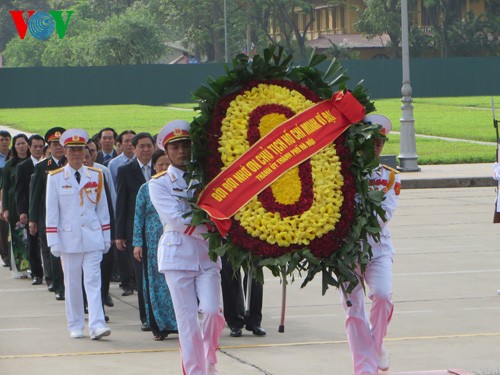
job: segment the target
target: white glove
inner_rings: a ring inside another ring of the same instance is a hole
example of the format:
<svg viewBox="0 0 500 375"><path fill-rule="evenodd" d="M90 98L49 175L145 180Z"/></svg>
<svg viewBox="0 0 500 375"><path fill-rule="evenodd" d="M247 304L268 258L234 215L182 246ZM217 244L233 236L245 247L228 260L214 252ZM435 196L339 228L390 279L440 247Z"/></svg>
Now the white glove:
<svg viewBox="0 0 500 375"><path fill-rule="evenodd" d="M103 254L106 254L109 250L111 246L111 243L110 242L106 242L105 241L104 246Z"/></svg>
<svg viewBox="0 0 500 375"><path fill-rule="evenodd" d="M60 250L58 245L55 245L50 248L51 253L56 257L60 257Z"/></svg>

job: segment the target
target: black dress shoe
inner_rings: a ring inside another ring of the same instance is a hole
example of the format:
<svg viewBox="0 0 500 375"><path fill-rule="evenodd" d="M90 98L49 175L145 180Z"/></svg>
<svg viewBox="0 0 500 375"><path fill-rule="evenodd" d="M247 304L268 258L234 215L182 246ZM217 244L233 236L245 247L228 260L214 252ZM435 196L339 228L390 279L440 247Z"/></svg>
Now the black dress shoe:
<svg viewBox="0 0 500 375"><path fill-rule="evenodd" d="M237 327L230 327L230 336L233 337L241 337L242 335L242 329Z"/></svg>
<svg viewBox="0 0 500 375"><path fill-rule="evenodd" d="M134 292L134 290L132 289L124 289L122 293L122 296L129 296L133 294Z"/></svg>
<svg viewBox="0 0 500 375"><path fill-rule="evenodd" d="M65 298L64 293L56 293L55 296L56 300L62 301L66 299Z"/></svg>
<svg viewBox="0 0 500 375"><path fill-rule="evenodd" d="M148 323L142 323L141 327L141 331L151 331L151 328Z"/></svg>
<svg viewBox="0 0 500 375"><path fill-rule="evenodd" d="M260 326L246 326L246 330L251 331L252 331L253 334L257 336L264 336L266 335L266 331Z"/></svg>
<svg viewBox="0 0 500 375"><path fill-rule="evenodd" d="M32 285L38 285L42 284L42 278L38 277L34 277L32 281Z"/></svg>
<svg viewBox="0 0 500 375"><path fill-rule="evenodd" d="M108 322L109 321L109 317L106 315L103 317L105 318L105 322Z"/></svg>
<svg viewBox="0 0 500 375"><path fill-rule="evenodd" d="M114 306L114 303L112 298L109 294L107 295L103 298L103 302L105 306L112 307Z"/></svg>
<svg viewBox="0 0 500 375"><path fill-rule="evenodd" d="M53 284L49 284L48 287L48 291L50 292L54 292L54 286Z"/></svg>

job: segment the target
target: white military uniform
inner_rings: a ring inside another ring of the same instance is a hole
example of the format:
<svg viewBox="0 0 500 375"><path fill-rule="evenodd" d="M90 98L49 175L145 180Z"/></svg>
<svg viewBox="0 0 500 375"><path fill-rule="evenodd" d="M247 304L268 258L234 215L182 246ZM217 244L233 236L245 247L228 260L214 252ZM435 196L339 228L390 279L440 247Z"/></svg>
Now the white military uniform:
<svg viewBox="0 0 500 375"><path fill-rule="evenodd" d="M341 295L343 305L347 316L345 324L349 343L353 359L354 375L378 374L378 359L382 349L382 344L393 312L392 293L392 269L393 257L395 253L387 224L392 217L396 208L401 185L400 178L397 171L385 166L381 166L373 172L369 179L369 188L384 191L384 199L381 206L386 212L384 222L379 216L378 220L381 227L380 241L376 242L372 237L367 240L372 247L373 256L366 268L363 278L369 288L368 296L372 302L369 318L365 312L364 303L364 292L361 281L349 296L353 306L348 307L342 294Z"/></svg>
<svg viewBox="0 0 500 375"><path fill-rule="evenodd" d="M151 200L159 215L165 229L158 246L158 260L159 272L164 272L174 306L178 327L184 373L191 375L205 375L207 364L217 364L216 352L224 325L224 320L221 307L221 298L220 259L215 263L208 256L208 244L200 234L208 232L204 226L191 226L191 218L182 216L191 211L185 199L193 197L194 190L188 187L183 177L184 171L170 165L167 171L153 176L149 183L149 189ZM198 311L203 315L201 330L198 318Z"/></svg>
<svg viewBox="0 0 500 375"><path fill-rule="evenodd" d="M108 252L110 245L110 220L102 172L98 169L82 166L79 170L80 176L80 184L75 177L75 170L68 165L50 173L47 181L46 210L47 243L56 257L60 255L64 273L64 281L66 290L65 303L69 331L84 330L84 313L82 283L82 269L84 274L84 283L88 301L89 319L89 332L91 336L96 329L106 327L101 298L101 285L100 264L103 253Z"/></svg>

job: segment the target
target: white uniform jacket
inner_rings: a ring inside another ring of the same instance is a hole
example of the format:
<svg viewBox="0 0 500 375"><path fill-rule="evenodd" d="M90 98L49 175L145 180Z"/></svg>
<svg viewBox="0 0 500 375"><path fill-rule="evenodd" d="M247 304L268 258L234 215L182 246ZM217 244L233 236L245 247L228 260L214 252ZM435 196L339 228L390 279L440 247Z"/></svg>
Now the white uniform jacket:
<svg viewBox="0 0 500 375"><path fill-rule="evenodd" d="M67 164L66 166L50 173L47 180L46 207L46 226L48 246L57 248L60 253L77 253L101 250L107 252L110 245L110 219L102 172L95 168L82 166L80 183L78 183L74 175L74 170Z"/></svg>
<svg viewBox="0 0 500 375"><path fill-rule="evenodd" d="M189 189L183 177L184 171L171 165L166 172L155 175L149 182L149 191L151 200L159 215L164 229L164 233L159 241L158 250L158 265L160 273L170 270L186 270L195 271L217 267L220 269L220 260L216 263L211 260L208 254L208 244L200 234L207 232L207 228L203 225L195 227L191 225L191 217L182 217L191 210L185 199L193 197L194 189Z"/></svg>
<svg viewBox="0 0 500 375"><path fill-rule="evenodd" d="M377 169L373 171L369 178L369 188L384 191L384 199L381 206L385 211L385 222L378 216L378 220L381 227L380 242L376 242L373 238L369 237L368 241L372 248L373 258L386 254L394 255L395 251L392 242L388 224L396 209L401 187L401 181L397 171L384 165L380 165Z"/></svg>

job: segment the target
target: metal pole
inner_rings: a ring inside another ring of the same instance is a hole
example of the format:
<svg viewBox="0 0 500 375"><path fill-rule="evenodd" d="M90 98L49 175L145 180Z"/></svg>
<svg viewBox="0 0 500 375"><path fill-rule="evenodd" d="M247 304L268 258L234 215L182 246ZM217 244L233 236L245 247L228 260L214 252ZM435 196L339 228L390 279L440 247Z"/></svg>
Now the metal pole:
<svg viewBox="0 0 500 375"><path fill-rule="evenodd" d="M400 138L400 153L398 157L400 162L399 170L403 171L420 171L418 164L418 156L416 152L416 145L414 123L412 99L412 90L410 82L409 51L408 24L408 9L407 0L401 0L402 46L402 63L403 79L401 92L402 96L402 116L400 120L401 127Z"/></svg>
<svg viewBox="0 0 500 375"><path fill-rule="evenodd" d="M498 125L499 120L496 120L496 119L494 99L492 96L492 109L493 121L493 125L496 131L497 143L496 158L496 162L499 163L500 153L500 141ZM500 194L500 179L497 183L497 195L495 203L495 208L494 212L493 223L500 223L500 214L497 210L499 204Z"/></svg>
<svg viewBox="0 0 500 375"><path fill-rule="evenodd" d="M252 269L249 269L246 274L247 281L246 286L245 299L244 312L244 316L249 318L250 314L251 298L252 298L251 294L251 290L253 281L253 273Z"/></svg>
<svg viewBox="0 0 500 375"><path fill-rule="evenodd" d="M281 269L282 279L282 300L281 309L280 322L278 330L279 333L284 333L285 329L285 325L284 324L285 320L286 298L287 279L286 278L286 267L282 265Z"/></svg>
<svg viewBox="0 0 500 375"><path fill-rule="evenodd" d="M225 63L228 63L229 58L228 55L228 46L227 27L227 0L224 0L224 36L225 56Z"/></svg>

